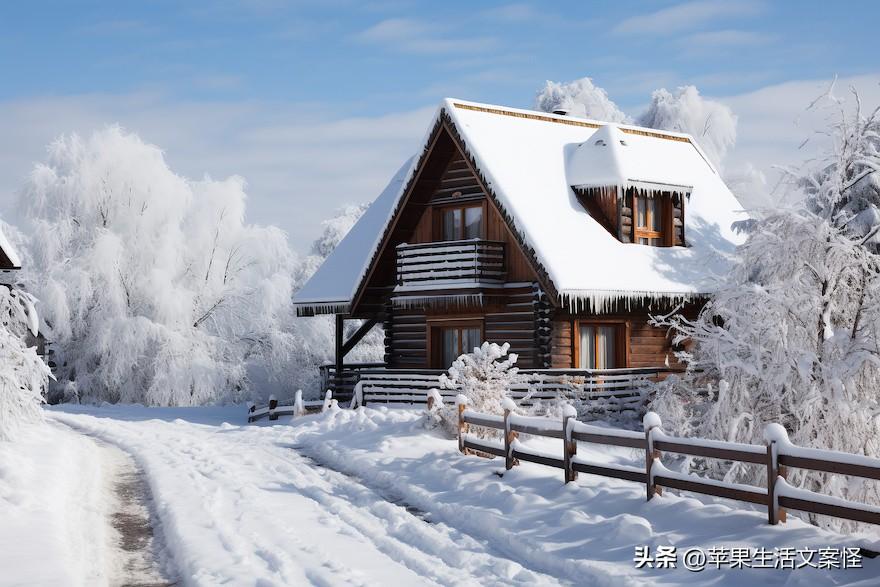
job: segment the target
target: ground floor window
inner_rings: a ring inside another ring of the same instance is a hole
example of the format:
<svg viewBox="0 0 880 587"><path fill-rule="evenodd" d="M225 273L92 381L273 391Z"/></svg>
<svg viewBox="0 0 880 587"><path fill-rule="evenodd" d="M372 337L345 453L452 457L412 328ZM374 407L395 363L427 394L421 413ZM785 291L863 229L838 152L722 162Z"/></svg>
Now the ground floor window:
<svg viewBox="0 0 880 587"><path fill-rule="evenodd" d="M620 350L623 335L621 325L615 324L579 323L579 339L578 368L587 369L609 369L623 367L622 354Z"/></svg>
<svg viewBox="0 0 880 587"><path fill-rule="evenodd" d="M472 352L474 348L480 346L482 342L482 323L474 321L462 321L462 322L438 324L431 327L432 345L432 360L435 368L447 368L462 354Z"/></svg>

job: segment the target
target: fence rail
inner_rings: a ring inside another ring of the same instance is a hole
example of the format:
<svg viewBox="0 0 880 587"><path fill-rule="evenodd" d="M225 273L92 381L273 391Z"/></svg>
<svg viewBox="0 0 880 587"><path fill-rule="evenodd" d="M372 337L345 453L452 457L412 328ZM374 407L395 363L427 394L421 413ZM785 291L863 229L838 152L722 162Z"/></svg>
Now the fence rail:
<svg viewBox="0 0 880 587"><path fill-rule="evenodd" d="M254 422L266 417L270 420L276 420L281 416L301 416L309 412L318 411L325 411L333 406L337 402L332 397L332 392L328 390L323 400L302 400L302 393L299 389L295 395L293 404L287 405L280 405L274 395L270 396L267 407L257 408L256 404L252 402L248 404L248 423Z"/></svg>
<svg viewBox="0 0 880 587"><path fill-rule="evenodd" d="M525 461L563 469L566 483L575 480L579 473L599 475L645 484L648 501L667 488L693 492L767 506L769 524L785 522L786 508L866 523L880 524L880 507L828 496L789 485L786 478L788 467L880 480L880 459L846 453L801 447L791 443L784 428L777 424L767 425L764 446L705 439L674 437L663 432L659 416L651 412L645 415L643 432L596 426L577 421L575 409L567 405L561 419L522 416L514 413L512 402L506 404L503 415L481 413L468 409L466 397L458 396L456 400L459 415L458 448L464 454L492 455L504 458L507 470ZM663 465L661 457L664 452L726 460L766 467L769 488L718 481L692 474L673 471ZM645 468L592 462L578 453L578 442L634 448L645 452ZM562 454L552 454L528 448L518 440L519 434L562 439ZM471 433L471 426L501 431L503 441L481 438ZM429 409L434 409L439 398L432 395L427 399Z"/></svg>

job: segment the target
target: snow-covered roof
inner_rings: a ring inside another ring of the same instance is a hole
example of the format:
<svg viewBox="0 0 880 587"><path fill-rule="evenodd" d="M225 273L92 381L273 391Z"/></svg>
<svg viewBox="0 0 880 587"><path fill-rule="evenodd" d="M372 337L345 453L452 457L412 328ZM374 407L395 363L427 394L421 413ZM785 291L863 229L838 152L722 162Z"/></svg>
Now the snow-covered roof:
<svg viewBox="0 0 880 587"><path fill-rule="evenodd" d="M385 227L391 217L404 186L404 182L414 162L412 157L397 172L382 192L372 203L308 281L295 295L294 303L311 307L319 313L344 313L348 311L350 303L354 296L362 274L366 269L374 252L378 247Z"/></svg>
<svg viewBox="0 0 880 587"><path fill-rule="evenodd" d="M0 251L2 251L2 255L5 255L5 260L0 256L3 265L7 265L6 260L10 266L0 267L0 269L21 269L21 260L16 250L12 246L0 228Z"/></svg>
<svg viewBox="0 0 880 587"><path fill-rule="evenodd" d="M743 237L732 230L732 222L746 218L741 206L690 135L470 102L448 98L441 103L431 128L445 112L494 198L512 220L514 231L531 247L557 291L561 302L574 306L587 301L598 311L609 309L611 303L660 298L683 300L714 291L717 278L727 273L732 253ZM685 247L655 247L621 243L582 207L572 187L631 186L645 187L670 186L671 190L691 192L685 206ZM385 228L397 209L416 164L405 165L294 301L300 305L349 304L357 292L380 245Z"/></svg>

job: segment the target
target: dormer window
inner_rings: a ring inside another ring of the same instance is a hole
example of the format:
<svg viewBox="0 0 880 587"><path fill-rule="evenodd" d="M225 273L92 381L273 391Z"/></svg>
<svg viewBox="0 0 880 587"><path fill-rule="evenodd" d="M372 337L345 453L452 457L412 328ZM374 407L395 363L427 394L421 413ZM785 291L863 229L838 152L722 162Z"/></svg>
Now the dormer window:
<svg viewBox="0 0 880 587"><path fill-rule="evenodd" d="M634 215L635 219L634 232L634 241L639 244L654 246L665 246L668 240L664 230L666 226L664 211L668 208L666 198L658 195L651 197L644 195L639 195L634 198Z"/></svg>

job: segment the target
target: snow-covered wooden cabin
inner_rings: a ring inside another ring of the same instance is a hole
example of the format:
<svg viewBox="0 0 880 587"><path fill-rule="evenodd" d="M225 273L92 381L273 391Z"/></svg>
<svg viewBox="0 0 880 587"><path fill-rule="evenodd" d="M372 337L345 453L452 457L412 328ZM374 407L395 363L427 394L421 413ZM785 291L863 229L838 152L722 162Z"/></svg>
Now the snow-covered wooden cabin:
<svg viewBox="0 0 880 587"><path fill-rule="evenodd" d="M509 342L523 369L607 370L661 370L675 360L667 332L649 325L649 315L673 311L694 312L729 266L729 257L740 238L730 226L745 217L741 207L694 139L690 135L448 99L442 102L417 155L404 165L322 266L293 299L299 315L333 314L337 315L337 353L335 370L350 383L355 366L343 366L343 357L370 326L380 322L385 328L385 370L431 370L447 368L455 357L483 341ZM368 321L349 341L342 341L343 321L352 317Z"/></svg>

